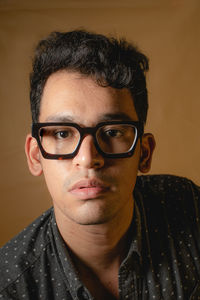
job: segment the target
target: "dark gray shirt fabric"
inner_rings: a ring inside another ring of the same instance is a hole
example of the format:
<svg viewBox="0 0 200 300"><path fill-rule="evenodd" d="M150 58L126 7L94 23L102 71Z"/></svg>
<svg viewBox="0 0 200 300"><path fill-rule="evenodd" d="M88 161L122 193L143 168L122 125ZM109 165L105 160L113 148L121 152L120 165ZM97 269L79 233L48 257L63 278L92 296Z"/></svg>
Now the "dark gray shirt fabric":
<svg viewBox="0 0 200 300"><path fill-rule="evenodd" d="M120 266L119 273L119 293L120 299L147 300L196 300L200 298L200 188L187 179L168 175L149 175L147 176L138 176L134 192L135 205L133 221L129 229L130 246L127 256ZM79 300L94 299L81 281L70 257L70 253L60 235L56 223L53 208L51 208L17 236L0 249L0 299L53 300Z"/></svg>

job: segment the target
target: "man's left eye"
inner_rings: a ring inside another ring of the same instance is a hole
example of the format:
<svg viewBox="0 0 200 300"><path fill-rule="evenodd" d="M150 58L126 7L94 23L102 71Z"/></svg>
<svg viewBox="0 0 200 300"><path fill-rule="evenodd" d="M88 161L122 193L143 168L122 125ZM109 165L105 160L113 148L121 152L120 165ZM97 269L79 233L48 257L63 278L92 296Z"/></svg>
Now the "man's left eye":
<svg viewBox="0 0 200 300"><path fill-rule="evenodd" d="M108 136L111 137L118 137L122 136L122 132L118 130L108 130L104 133Z"/></svg>

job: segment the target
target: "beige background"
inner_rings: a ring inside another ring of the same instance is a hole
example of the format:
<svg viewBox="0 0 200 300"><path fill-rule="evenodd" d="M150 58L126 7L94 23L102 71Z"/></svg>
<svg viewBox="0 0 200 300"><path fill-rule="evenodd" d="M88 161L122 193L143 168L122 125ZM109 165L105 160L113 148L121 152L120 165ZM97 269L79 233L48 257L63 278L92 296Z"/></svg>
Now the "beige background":
<svg viewBox="0 0 200 300"><path fill-rule="evenodd" d="M119 36L124 36L137 43L142 50L149 56L151 69L148 76L149 100L150 106L147 130L155 134L157 144L151 173L170 173L189 177L200 185L200 161L199 157L200 147L199 129L200 125L199 111L200 107L199 95L200 45L200 0L194 0L58 0L54 1L30 0L0 0L0 97L1 101L0 120L1 129L0 134L1 140L0 171L0 246L27 225L44 210L52 204L42 177L37 179L29 174L24 153L24 141L26 134L30 129L31 121L29 109L29 88L28 77L33 49L39 39L45 36L51 31L58 30L67 31L78 27L82 27L102 33L109 33Z"/></svg>

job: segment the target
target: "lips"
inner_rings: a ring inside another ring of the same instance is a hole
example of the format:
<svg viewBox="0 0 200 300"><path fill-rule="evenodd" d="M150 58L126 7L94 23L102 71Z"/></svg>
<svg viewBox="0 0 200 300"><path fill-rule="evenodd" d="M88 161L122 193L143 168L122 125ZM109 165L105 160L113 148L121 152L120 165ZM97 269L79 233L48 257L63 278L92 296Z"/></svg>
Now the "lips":
<svg viewBox="0 0 200 300"><path fill-rule="evenodd" d="M73 185L69 190L69 192L77 197L82 200L90 199L99 197L102 194L106 193L109 189L109 185L97 179L83 179L85 180L81 180Z"/></svg>

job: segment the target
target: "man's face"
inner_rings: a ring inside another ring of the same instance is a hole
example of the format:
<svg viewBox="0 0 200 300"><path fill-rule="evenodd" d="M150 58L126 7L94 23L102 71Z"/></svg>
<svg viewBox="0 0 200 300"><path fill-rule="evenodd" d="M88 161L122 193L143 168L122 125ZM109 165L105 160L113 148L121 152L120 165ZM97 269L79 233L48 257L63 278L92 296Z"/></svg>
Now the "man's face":
<svg viewBox="0 0 200 300"><path fill-rule="evenodd" d="M133 199L132 194L136 179L140 154L140 141L138 141L133 157L127 158L116 159L105 158L97 152L91 135L88 135L84 138L78 153L73 159L59 160L52 160L44 159L40 153L40 161L49 191L52 197L56 214L80 224L100 224L108 221L116 216L133 208ZM83 127L91 127L95 126L100 122L108 120L131 120L136 121L138 120L131 96L127 89L118 90L110 87L99 87L90 77L84 77L78 73L74 73L65 71L60 71L50 76L45 86L42 97L39 122L71 122L76 123Z"/></svg>

